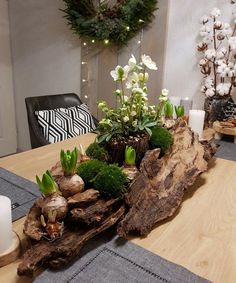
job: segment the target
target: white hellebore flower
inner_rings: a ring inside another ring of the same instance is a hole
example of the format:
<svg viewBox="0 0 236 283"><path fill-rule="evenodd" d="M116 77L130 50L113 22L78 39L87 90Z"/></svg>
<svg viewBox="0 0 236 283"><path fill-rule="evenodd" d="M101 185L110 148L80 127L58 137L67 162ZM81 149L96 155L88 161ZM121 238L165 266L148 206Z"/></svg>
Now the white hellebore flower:
<svg viewBox="0 0 236 283"><path fill-rule="evenodd" d="M133 117L136 116L137 112L136 114L136 111L131 111L130 115Z"/></svg>
<svg viewBox="0 0 236 283"><path fill-rule="evenodd" d="M208 60L212 60L216 57L216 53L215 49L207 49L209 50L205 51L205 56Z"/></svg>
<svg viewBox="0 0 236 283"><path fill-rule="evenodd" d="M221 83L217 85L217 89L216 89L219 94L219 95L223 96L228 94L230 89L231 84L229 83Z"/></svg>
<svg viewBox="0 0 236 283"><path fill-rule="evenodd" d="M148 68L152 70L158 70L158 69L155 62L153 61L152 60L150 56L143 54L145 55L142 55L141 59L143 64Z"/></svg>
<svg viewBox="0 0 236 283"><path fill-rule="evenodd" d="M167 97L169 94L169 90L165 89L162 89L161 95Z"/></svg>
<svg viewBox="0 0 236 283"><path fill-rule="evenodd" d="M133 87L137 87L138 85L139 77L138 73L134 72L133 71L132 75L128 76L128 81L127 79L126 85L127 89L129 89Z"/></svg>
<svg viewBox="0 0 236 283"><path fill-rule="evenodd" d="M129 117L127 116L126 115L123 119L123 120L125 123L129 121Z"/></svg>
<svg viewBox="0 0 236 283"><path fill-rule="evenodd" d="M206 15L205 15L200 18L200 22L201 24L205 24L209 21L209 17Z"/></svg>
<svg viewBox="0 0 236 283"><path fill-rule="evenodd" d="M129 66L126 65L125 67L121 67L119 64L115 69L116 70L112 70L110 73L114 80L114 81L125 80L127 78L129 70L130 70Z"/></svg>
<svg viewBox="0 0 236 283"><path fill-rule="evenodd" d="M221 15L221 11L217 8L215 8L211 11L210 15L212 18L216 18L220 16Z"/></svg>
<svg viewBox="0 0 236 283"><path fill-rule="evenodd" d="M136 66L137 62L136 59L132 53L130 60L129 58L128 64L130 68L131 69L132 69Z"/></svg>
<svg viewBox="0 0 236 283"><path fill-rule="evenodd" d="M228 41L229 43L230 48L233 50L235 50L236 48L236 36L232 37L230 37Z"/></svg>
<svg viewBox="0 0 236 283"><path fill-rule="evenodd" d="M211 31L210 27L209 27L205 25L203 25L200 29L199 33L200 33L201 36L205 37L209 35Z"/></svg>
<svg viewBox="0 0 236 283"><path fill-rule="evenodd" d="M215 89L214 88L211 88L207 89L205 93L207 97L211 97L215 95Z"/></svg>
<svg viewBox="0 0 236 283"><path fill-rule="evenodd" d="M123 99L124 97L124 102L127 102L128 100L128 96L124 96Z"/></svg>

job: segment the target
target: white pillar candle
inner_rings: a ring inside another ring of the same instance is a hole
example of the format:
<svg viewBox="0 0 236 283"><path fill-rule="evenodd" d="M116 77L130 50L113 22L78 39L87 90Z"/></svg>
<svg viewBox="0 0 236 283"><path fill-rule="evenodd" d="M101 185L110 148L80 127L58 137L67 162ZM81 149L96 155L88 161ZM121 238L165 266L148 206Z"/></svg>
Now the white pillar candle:
<svg viewBox="0 0 236 283"><path fill-rule="evenodd" d="M194 132L198 133L200 139L202 136L204 124L205 115L205 111L201 110L190 110L189 113L189 126Z"/></svg>
<svg viewBox="0 0 236 283"><path fill-rule="evenodd" d="M175 106L179 106L180 104L181 98L179 97L174 96L170 96L169 99L172 104L173 104L174 110L173 118L176 118L175 107Z"/></svg>
<svg viewBox="0 0 236 283"><path fill-rule="evenodd" d="M182 99L181 98L180 105L184 106L185 114L187 116L189 116L189 112L192 108L192 103L194 102L187 97L186 97Z"/></svg>
<svg viewBox="0 0 236 283"><path fill-rule="evenodd" d="M0 254L5 252L11 246L12 242L12 224L11 205L11 201L8 197L0 195Z"/></svg>

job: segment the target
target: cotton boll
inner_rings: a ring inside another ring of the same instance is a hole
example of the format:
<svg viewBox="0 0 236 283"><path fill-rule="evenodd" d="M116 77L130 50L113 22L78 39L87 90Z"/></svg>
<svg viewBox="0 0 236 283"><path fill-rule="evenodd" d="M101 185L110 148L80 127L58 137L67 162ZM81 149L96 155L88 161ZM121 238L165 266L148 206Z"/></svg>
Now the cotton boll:
<svg viewBox="0 0 236 283"><path fill-rule="evenodd" d="M207 89L205 93L207 97L211 97L215 95L215 89L214 88L211 88Z"/></svg>
<svg viewBox="0 0 236 283"><path fill-rule="evenodd" d="M209 21L209 17L206 15L202 16L200 19L200 23L204 25L205 24Z"/></svg>
<svg viewBox="0 0 236 283"><path fill-rule="evenodd" d="M205 56L208 60L212 60L216 57L216 53L215 49L210 49L205 52Z"/></svg>
<svg viewBox="0 0 236 283"><path fill-rule="evenodd" d="M205 25L204 25L200 28L200 32L199 32L201 36L205 37L205 36L209 35L211 31L210 27L209 27Z"/></svg>
<svg viewBox="0 0 236 283"><path fill-rule="evenodd" d="M221 15L221 11L217 8L215 8L211 11L210 15L212 18L216 18L220 16Z"/></svg>

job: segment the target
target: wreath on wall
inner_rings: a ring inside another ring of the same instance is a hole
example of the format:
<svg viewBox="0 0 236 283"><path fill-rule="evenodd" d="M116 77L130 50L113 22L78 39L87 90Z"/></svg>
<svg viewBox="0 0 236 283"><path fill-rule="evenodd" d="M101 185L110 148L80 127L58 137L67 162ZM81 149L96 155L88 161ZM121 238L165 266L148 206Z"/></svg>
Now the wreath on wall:
<svg viewBox="0 0 236 283"><path fill-rule="evenodd" d="M119 46L126 45L129 40L139 31L150 23L154 17L154 12L156 9L157 0L120 0L114 1L106 0L100 1L96 4L94 0L64 0L66 7L63 11L66 15L64 17L68 20L68 24L73 31L81 37L91 38L92 42L98 41L107 44L113 44Z"/></svg>

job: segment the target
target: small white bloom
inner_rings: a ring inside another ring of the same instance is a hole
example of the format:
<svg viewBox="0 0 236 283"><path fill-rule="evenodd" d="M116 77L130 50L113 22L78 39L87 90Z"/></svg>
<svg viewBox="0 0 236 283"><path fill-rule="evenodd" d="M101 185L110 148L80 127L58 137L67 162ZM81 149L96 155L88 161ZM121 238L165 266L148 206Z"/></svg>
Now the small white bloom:
<svg viewBox="0 0 236 283"><path fill-rule="evenodd" d="M139 79L142 83L142 81L147 82L149 77L148 73L145 72L145 74L141 73L139 75Z"/></svg>
<svg viewBox="0 0 236 283"><path fill-rule="evenodd" d="M211 88L207 89L205 93L207 97L211 97L215 95L215 89L214 88Z"/></svg>
<svg viewBox="0 0 236 283"><path fill-rule="evenodd" d="M222 47L218 52L217 50L216 58L219 59L223 59L225 56L227 52L226 48L224 47Z"/></svg>
<svg viewBox="0 0 236 283"><path fill-rule="evenodd" d="M159 101L162 102L166 102L168 99L169 98L161 95L159 98Z"/></svg>
<svg viewBox="0 0 236 283"><path fill-rule="evenodd" d="M236 48L236 36L232 37L230 37L228 41L229 43L230 48L233 50L235 50Z"/></svg>
<svg viewBox="0 0 236 283"><path fill-rule="evenodd" d="M139 76L138 73L134 72L129 76L128 77L128 81L127 79L126 85L127 89L131 89L133 87L138 87Z"/></svg>
<svg viewBox="0 0 236 283"><path fill-rule="evenodd" d="M132 53L130 60L129 58L128 64L130 68L131 69L132 69L136 66L137 62L135 57Z"/></svg>
<svg viewBox="0 0 236 283"><path fill-rule="evenodd" d="M143 54L145 55L142 55L141 59L143 64L148 68L152 70L158 70L158 69L155 62L151 60L153 59L150 58L150 56Z"/></svg>
<svg viewBox="0 0 236 283"><path fill-rule="evenodd" d="M203 25L200 29L199 33L200 33L201 36L205 37L209 35L211 31L210 27L209 27L205 25Z"/></svg>
<svg viewBox="0 0 236 283"><path fill-rule="evenodd" d="M102 101L98 103L98 108L101 109L105 107L106 107L106 102Z"/></svg>
<svg viewBox="0 0 236 283"><path fill-rule="evenodd" d="M123 120L125 123L129 121L129 117L127 116L126 115L123 119Z"/></svg>
<svg viewBox="0 0 236 283"><path fill-rule="evenodd" d="M169 90L167 89L162 89L161 94L163 96L167 97L169 94Z"/></svg>
<svg viewBox="0 0 236 283"><path fill-rule="evenodd" d="M209 60L211 60L215 58L216 57L216 53L215 49L208 49L205 53L205 57Z"/></svg>
<svg viewBox="0 0 236 283"><path fill-rule="evenodd" d="M130 70L129 66L126 65L124 68L122 66L118 65L115 69L116 70L112 70L110 73L114 80L114 81L125 80L127 78L129 70Z"/></svg>
<svg viewBox="0 0 236 283"><path fill-rule="evenodd" d="M128 96L124 96L124 102L127 102L128 100Z"/></svg>
<svg viewBox="0 0 236 283"><path fill-rule="evenodd" d="M131 111L130 115L133 117L137 115L136 111Z"/></svg>
<svg viewBox="0 0 236 283"><path fill-rule="evenodd" d="M117 89L115 92L116 95L119 96L121 95L121 90Z"/></svg>
<svg viewBox="0 0 236 283"><path fill-rule="evenodd" d="M144 94L143 89L138 87L139 88L133 88L132 91L134 93Z"/></svg>
<svg viewBox="0 0 236 283"><path fill-rule="evenodd" d="M200 18L200 22L201 24L205 24L209 21L209 17L206 15L205 15Z"/></svg>
<svg viewBox="0 0 236 283"><path fill-rule="evenodd" d="M143 110L146 111L148 110L148 107L147 106L143 106Z"/></svg>
<svg viewBox="0 0 236 283"><path fill-rule="evenodd" d="M223 96L228 94L230 89L231 85L230 83L221 83L217 85L217 89L216 89L219 95Z"/></svg>
<svg viewBox="0 0 236 283"><path fill-rule="evenodd" d="M221 11L217 8L215 8L211 11L210 15L212 18L216 18L220 16L221 15Z"/></svg>

